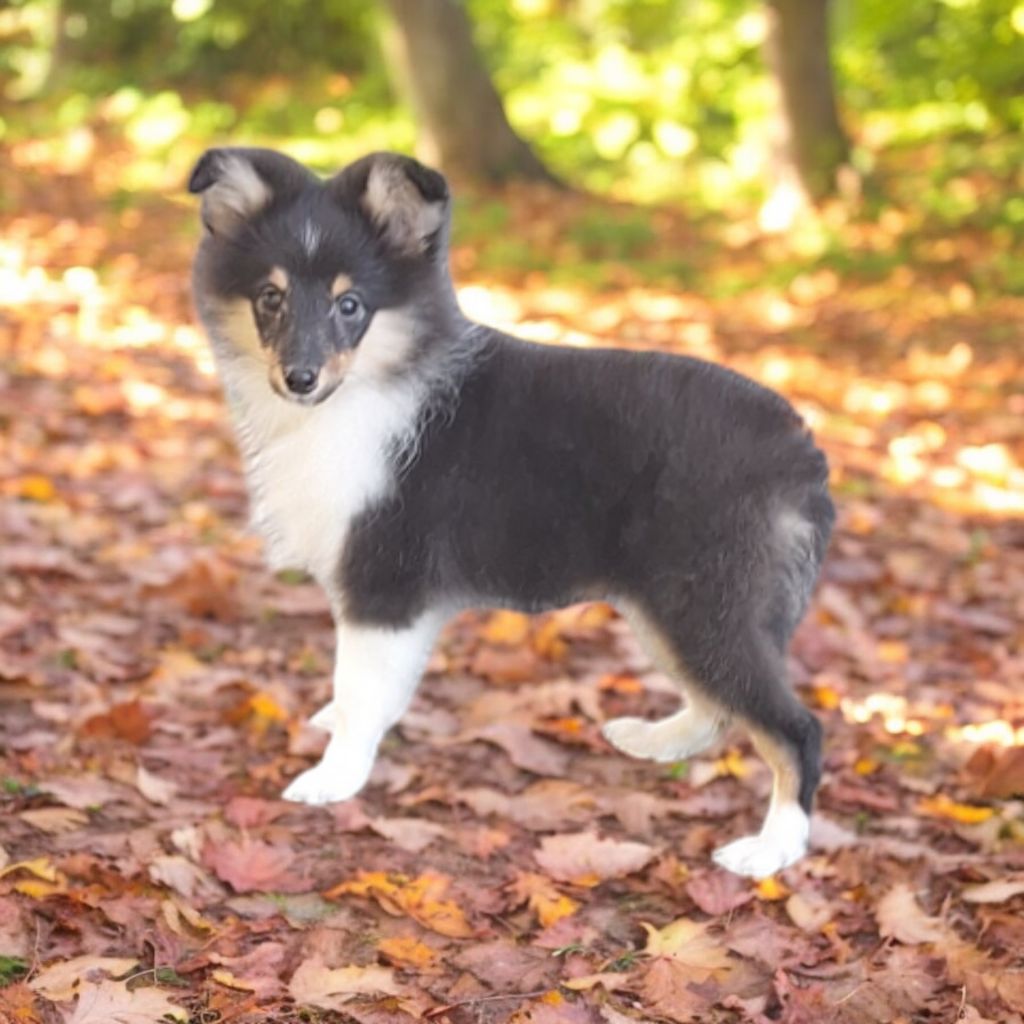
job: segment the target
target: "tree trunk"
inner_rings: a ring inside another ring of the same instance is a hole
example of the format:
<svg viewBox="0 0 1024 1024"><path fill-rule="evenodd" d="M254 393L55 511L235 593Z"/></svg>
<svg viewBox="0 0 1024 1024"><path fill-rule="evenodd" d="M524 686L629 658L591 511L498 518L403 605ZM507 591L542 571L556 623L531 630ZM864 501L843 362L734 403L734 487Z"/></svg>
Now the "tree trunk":
<svg viewBox="0 0 1024 1024"><path fill-rule="evenodd" d="M815 203L837 193L837 173L848 159L849 145L838 117L830 58L828 27L828 0L767 0L769 27L767 42L768 62L778 86L782 119L780 144L782 158L808 198Z"/></svg>
<svg viewBox="0 0 1024 1024"><path fill-rule="evenodd" d="M416 115L421 131L421 154L426 161L439 166L447 173L479 181L498 182L513 178L525 178L558 184L555 178L509 124L499 96L475 46L470 22L460 0L385 0L392 17L392 30L384 37L388 60L399 90L406 96Z"/></svg>

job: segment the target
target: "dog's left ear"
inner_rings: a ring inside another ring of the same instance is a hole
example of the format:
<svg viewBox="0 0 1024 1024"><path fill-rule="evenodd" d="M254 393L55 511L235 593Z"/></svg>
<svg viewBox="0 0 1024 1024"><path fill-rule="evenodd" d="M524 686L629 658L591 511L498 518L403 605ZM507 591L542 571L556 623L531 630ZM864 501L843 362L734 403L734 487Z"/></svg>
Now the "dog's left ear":
<svg viewBox="0 0 1024 1024"><path fill-rule="evenodd" d="M448 218L449 194L447 182L441 174L408 157L393 153L375 153L351 165L338 175L334 182L351 198L356 198L360 206L395 250L408 255L418 255L430 251Z"/></svg>

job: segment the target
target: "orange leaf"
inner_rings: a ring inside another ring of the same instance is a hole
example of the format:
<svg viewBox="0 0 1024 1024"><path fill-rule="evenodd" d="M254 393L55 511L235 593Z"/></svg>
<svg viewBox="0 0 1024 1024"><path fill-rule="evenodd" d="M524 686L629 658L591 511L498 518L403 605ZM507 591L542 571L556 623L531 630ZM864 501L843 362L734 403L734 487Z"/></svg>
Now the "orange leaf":
<svg viewBox="0 0 1024 1024"><path fill-rule="evenodd" d="M437 958L436 952L428 946L413 936L398 936L382 939L377 946L378 952L401 966L410 966L420 969L428 968L436 962Z"/></svg>
<svg viewBox="0 0 1024 1024"><path fill-rule="evenodd" d="M472 937L474 933L463 912L453 901L441 899L449 887L449 879L439 874L428 872L415 878L399 874L361 871L356 879L339 884L323 894L328 899L347 894L365 896L375 899L385 911L396 916L406 915L429 929L450 937Z"/></svg>
<svg viewBox="0 0 1024 1024"><path fill-rule="evenodd" d="M922 800L918 806L919 812L932 816L946 818L956 821L962 824L976 824L986 821L995 813L993 808L989 807L964 804L957 803L944 794L940 793L935 796Z"/></svg>
<svg viewBox="0 0 1024 1024"><path fill-rule="evenodd" d="M56 490L52 481L47 477L37 474L32 474L13 479L5 490L14 496L43 503L52 501L56 495Z"/></svg>
<svg viewBox="0 0 1024 1024"><path fill-rule="evenodd" d="M107 712L92 716L83 723L79 730L80 734L88 737L110 739L122 739L139 746L148 738L152 730L150 714L138 699L115 705Z"/></svg>
<svg viewBox="0 0 1024 1024"><path fill-rule="evenodd" d="M535 913L542 927L548 927L558 921L575 913L579 906L578 902L560 892L554 884L546 877L537 873L523 872L516 879L510 888L518 902L526 902L531 910Z"/></svg>
<svg viewBox="0 0 1024 1024"><path fill-rule="evenodd" d="M755 887L759 898L765 901L773 902L782 900L789 896L790 892L783 884L773 877L770 877L759 880Z"/></svg>
<svg viewBox="0 0 1024 1024"><path fill-rule="evenodd" d="M509 610L500 610L491 614L481 632L481 636L489 643L499 646L516 646L526 641L530 632L530 619L527 615Z"/></svg>

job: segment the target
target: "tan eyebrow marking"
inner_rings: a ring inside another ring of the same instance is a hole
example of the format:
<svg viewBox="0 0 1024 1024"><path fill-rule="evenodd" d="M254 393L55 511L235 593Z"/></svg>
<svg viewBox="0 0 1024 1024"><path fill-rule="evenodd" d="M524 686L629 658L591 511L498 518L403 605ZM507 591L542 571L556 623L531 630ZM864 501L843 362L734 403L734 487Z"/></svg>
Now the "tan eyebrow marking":
<svg viewBox="0 0 1024 1024"><path fill-rule="evenodd" d="M352 288L353 283L351 278L347 275L343 273L337 275L332 284L331 289L331 294L334 299Z"/></svg>
<svg viewBox="0 0 1024 1024"><path fill-rule="evenodd" d="M274 266L268 276L268 282L283 291L287 290L289 281L287 273L282 267Z"/></svg>

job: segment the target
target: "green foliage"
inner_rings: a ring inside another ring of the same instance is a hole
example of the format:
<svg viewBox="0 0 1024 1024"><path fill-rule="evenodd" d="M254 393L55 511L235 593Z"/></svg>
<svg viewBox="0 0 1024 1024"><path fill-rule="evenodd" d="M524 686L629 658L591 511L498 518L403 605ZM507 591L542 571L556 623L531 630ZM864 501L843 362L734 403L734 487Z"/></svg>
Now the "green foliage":
<svg viewBox="0 0 1024 1024"><path fill-rule="evenodd" d="M150 163L128 187L156 180L163 158L189 142L229 136L240 141L286 140L295 155L325 170L371 147L412 148L416 136L409 111L395 107L377 37L382 0L87 0L17 0L0 11L0 87L11 99L43 98L0 119L0 138L56 134L86 123L119 134ZM462 0L470 11L477 40L515 124L556 172L572 184L631 201L688 200L694 208L714 211L747 205L763 194L773 98L762 56L768 24L766 0ZM944 139L930 187L913 199L940 223L1004 224L1016 239L1024 228L1016 145L984 148L1006 188L998 195L962 184L979 158L978 139L1010 138L1024 126L1024 0L834 0L833 55L843 116L855 141L854 161L863 170L878 170L880 155L899 145ZM577 224L573 240L586 258L638 258L644 246L644 226ZM511 263L531 259L509 241Z"/></svg>
<svg viewBox="0 0 1024 1024"><path fill-rule="evenodd" d="M16 956L0 955L0 987L8 985L24 977L28 972L28 964L21 958Z"/></svg>

